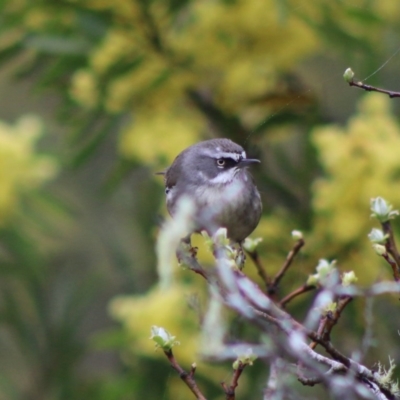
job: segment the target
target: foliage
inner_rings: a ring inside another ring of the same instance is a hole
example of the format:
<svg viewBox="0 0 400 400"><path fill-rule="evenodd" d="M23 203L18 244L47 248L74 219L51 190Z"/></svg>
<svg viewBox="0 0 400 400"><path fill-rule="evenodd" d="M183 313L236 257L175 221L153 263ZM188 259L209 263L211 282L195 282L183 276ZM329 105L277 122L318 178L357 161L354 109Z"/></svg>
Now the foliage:
<svg viewBox="0 0 400 400"><path fill-rule="evenodd" d="M263 161L255 172L266 212L255 234L263 238L258 251L271 272L277 271L292 244L289 232L300 228L308 244L298 260L301 266L285 283L285 291L298 286L299 281L305 282L320 258L336 259L342 271L354 270L362 285L392 274L375 254L366 236L373 226L367 218L370 198L383 196L398 209L397 195L399 125L388 99L375 93L358 101L358 111L351 116L356 100L339 75L350 64L364 77L377 70L397 49L400 10L392 0L311 2L259 0L40 0L0 1L0 67L14 78L12 86L28 81L37 95L30 104L54 94L57 104L40 108L41 117L24 116L23 98L15 103L17 122L0 124L0 271L2 275L0 317L2 365L0 369L0 398L96 398L101 399L186 397L179 381L154 380L154 376L169 376L159 353L148 339L151 325L163 326L179 339L180 362L189 366L196 354L208 292L187 270L175 269L173 290L156 288L154 243L157 212L164 213L160 178L150 175L166 167L180 150L201 139L219 136L230 137ZM254 387L262 389L265 377L257 363L240 378L243 397L254 397ZM256 331L233 313L227 313L229 338L258 338ZM378 318L381 360L389 353L395 359L393 328ZM226 365L199 365L197 374L217 397L218 377ZM346 334L349 352L363 324L362 312L353 304L343 318L355 327ZM107 373L102 373L96 358L119 350L123 358L105 362ZM292 306L300 319L310 300L305 299ZM246 274L261 283L252 261L247 261ZM211 264L212 255L200 247L200 260ZM116 328L103 311L110 300L109 313L121 324ZM371 78L390 76L390 65ZM385 303L385 314L398 309ZM11 116L0 113L1 120L9 121Z"/></svg>
<svg viewBox="0 0 400 400"><path fill-rule="evenodd" d="M0 187L2 188L0 196L0 225L4 225L7 221L7 217L11 216L17 207L20 195L25 192L33 190L48 180L54 177L57 171L57 165L55 159L48 156L40 155L36 154L34 147L38 138L41 133L41 123L36 117L30 116L22 117L13 127L4 123L0 123Z"/></svg>

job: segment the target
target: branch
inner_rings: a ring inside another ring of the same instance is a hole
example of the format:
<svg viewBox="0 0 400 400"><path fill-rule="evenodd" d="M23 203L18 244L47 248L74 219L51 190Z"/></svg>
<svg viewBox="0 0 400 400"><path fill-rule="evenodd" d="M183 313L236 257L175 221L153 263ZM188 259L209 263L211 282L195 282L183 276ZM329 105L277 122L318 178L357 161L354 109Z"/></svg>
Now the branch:
<svg viewBox="0 0 400 400"><path fill-rule="evenodd" d="M363 365L344 355L335 348L330 341L325 340L318 334L305 328L302 324L297 321L289 314L280 308L269 298L258 289L256 285L243 275L233 274L236 279L236 286L229 285L230 293L228 298L227 305L238 312L244 317L257 325L262 327L262 320L274 323L285 335L287 339L282 345L277 340L274 345L280 345L280 350L291 355L296 357L306 363L306 365L310 364L304 356L305 353L313 360L318 363L327 366L336 373L350 373L352 370L359 382L372 391L375 387L388 399L394 399L395 395L387 385L381 383L379 374L370 370ZM319 354L312 349L305 343L303 335L307 336L312 340L321 345L333 359L333 360ZM224 274L220 278L227 278L231 285L231 281L232 276L230 273ZM313 366L320 378L324 379L324 374ZM254 304L264 307L264 311L254 308ZM237 299L237 295L241 295L241 300ZM233 299L232 303L229 299Z"/></svg>
<svg viewBox="0 0 400 400"><path fill-rule="evenodd" d="M239 315L260 328L267 333L272 340L277 352L290 358L295 358L315 376L311 378L299 375L300 380L306 384L315 384L321 382L333 391L336 383L334 376L338 375L346 379L346 388L356 394L362 394L360 398L367 398L365 389L380 399L394 399L396 390L394 386L382 382L382 376L342 353L330 343L330 332L339 319L343 310L351 300L353 296L374 296L384 293L400 291L400 284L391 282L379 283L365 289L361 289L354 286L344 287L336 284L329 289L331 296L339 299L337 308L326 320L321 323L318 332L314 332L296 320L246 276L240 271L232 267L232 257L227 249L223 246L216 246L215 252L217 276L213 277L217 283L214 287L219 292L222 301ZM235 399L235 390L241 371L233 376L231 385L222 384L226 395L226 399L231 400ZM294 247L275 279L278 283L284 275L301 246ZM284 298L281 303L285 304L296 296L315 287L303 286ZM324 348L329 356L323 356L317 352L306 343L307 337ZM270 335L272 325L277 327L282 334L275 338ZM394 246L392 250L398 252Z"/></svg>
<svg viewBox="0 0 400 400"><path fill-rule="evenodd" d="M398 281L400 280L400 274L399 270L400 266L400 255L397 248L394 237L392 227L390 221L386 221L381 224L384 232L388 237L385 244L386 251L391 255L396 264L397 265L393 265L390 260L384 257L389 263L392 267L395 280Z"/></svg>
<svg viewBox="0 0 400 400"><path fill-rule="evenodd" d="M290 293L282 299L279 303L280 306L284 308L286 305L288 303L296 297L307 292L315 289L317 287L313 285L308 285L306 284L304 285Z"/></svg>
<svg viewBox="0 0 400 400"><path fill-rule="evenodd" d="M221 382L221 386L223 387L226 397L226 400L235 400L235 390L238 385L238 381L241 375L247 364L243 364L240 360L238 364L238 368L234 370L234 373L232 377L231 383L228 387L225 383L226 382Z"/></svg>
<svg viewBox="0 0 400 400"><path fill-rule="evenodd" d="M337 323L340 317L342 312L347 305L351 302L353 298L349 296L345 296L339 300L335 311L328 313L321 319L320 324L318 328L317 333L325 342L330 342L330 334L333 328ZM314 341L310 345L311 348L314 349L318 343Z"/></svg>
<svg viewBox="0 0 400 400"><path fill-rule="evenodd" d="M197 255L197 248L192 248L189 240L189 242L182 240L179 245L176 251L176 255L179 263L187 267L192 271L200 275L207 281L211 284L210 278L207 273L207 272L198 261L196 257Z"/></svg>
<svg viewBox="0 0 400 400"><path fill-rule="evenodd" d="M164 352L167 357L169 361L171 366L178 372L179 376L185 383L194 395L195 395L196 399L203 400L207 400L200 390L195 381L194 376L196 368L196 364L194 363L192 364L190 372L188 373L179 365L174 356L171 350Z"/></svg>
<svg viewBox="0 0 400 400"><path fill-rule="evenodd" d="M305 242L303 238L301 238L297 240L297 241L290 252L288 254L284 263L279 271L271 282L269 286L269 294L274 294L279 283L290 266L291 265L294 258L298 253L303 246L304 246Z"/></svg>
<svg viewBox="0 0 400 400"><path fill-rule="evenodd" d="M255 250L251 252L247 252L247 253L255 265L256 268L259 276L260 276L267 289L268 290L270 283L270 279L267 274L265 269L260 258L257 250Z"/></svg>
<svg viewBox="0 0 400 400"><path fill-rule="evenodd" d="M350 87L351 86L357 87L364 90L368 91L372 91L381 93L386 94L391 98L393 98L400 97L400 92L392 91L380 88L365 84L360 81L354 82L356 81L353 81L349 82Z"/></svg>
<svg viewBox="0 0 400 400"><path fill-rule="evenodd" d="M387 262L391 267L393 272L393 276L395 281L398 282L400 281L400 276L396 262L392 259L388 253L387 252L383 254L382 255L382 256Z"/></svg>
<svg viewBox="0 0 400 400"><path fill-rule="evenodd" d="M292 263L295 257L303 246L304 246L305 242L303 238L299 238L291 250L288 254L284 263L279 271L273 279L269 278L263 265L258 254L257 249L251 252L247 252L250 257L254 263L256 267L258 274L263 281L266 287L268 295L273 296L275 295L279 284L284 275Z"/></svg>

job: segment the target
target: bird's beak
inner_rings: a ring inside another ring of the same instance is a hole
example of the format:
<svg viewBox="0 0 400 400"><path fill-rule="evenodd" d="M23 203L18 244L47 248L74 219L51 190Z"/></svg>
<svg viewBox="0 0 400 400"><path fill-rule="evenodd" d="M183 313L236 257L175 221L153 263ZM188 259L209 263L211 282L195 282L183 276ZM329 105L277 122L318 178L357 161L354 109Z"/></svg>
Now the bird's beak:
<svg viewBox="0 0 400 400"><path fill-rule="evenodd" d="M260 163L260 160L256 159L244 159L240 160L237 166L239 168L244 168L250 166L252 164Z"/></svg>

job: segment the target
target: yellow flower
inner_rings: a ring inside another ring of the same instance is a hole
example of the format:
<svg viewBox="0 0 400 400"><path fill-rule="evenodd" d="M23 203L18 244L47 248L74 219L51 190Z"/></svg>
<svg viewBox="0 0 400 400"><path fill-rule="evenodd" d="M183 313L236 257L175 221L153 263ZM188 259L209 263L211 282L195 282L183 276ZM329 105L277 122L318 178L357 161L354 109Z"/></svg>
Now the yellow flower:
<svg viewBox="0 0 400 400"><path fill-rule="evenodd" d="M24 116L13 126L0 121L0 225L4 223L7 217L16 209L20 195L34 189L54 176L57 170L57 166L54 160L50 156L39 155L35 154L34 146L40 135L42 128L40 120L33 116Z"/></svg>
<svg viewBox="0 0 400 400"><path fill-rule="evenodd" d="M198 140L203 121L197 113L187 108L182 107L179 113L173 110L168 110L155 112L150 109L140 110L130 126L128 126L122 134L120 145L120 151L124 157L136 157L148 163L154 163L158 160L164 160L163 166L168 166L180 151L193 144Z"/></svg>
<svg viewBox="0 0 400 400"><path fill-rule="evenodd" d="M70 95L79 103L87 108L91 108L95 107L98 101L99 94L97 86L97 81L92 71L86 69L84 70L79 70L74 73L73 77L70 91Z"/></svg>
<svg viewBox="0 0 400 400"><path fill-rule="evenodd" d="M320 161L326 172L325 177L318 179L313 186L313 205L315 216L312 234L308 237L311 246L326 247L331 254L351 245L352 250L347 260L338 260L351 269L363 268L363 274L357 274L364 278L375 271L375 277L379 271L364 267L371 264L371 250L367 235L371 228L369 204L371 199L381 196L389 201L396 209L400 204L400 192L394 189L399 183L400 159L397 152L400 147L400 128L395 118L390 111L390 100L380 94L373 93L365 96L360 103L358 113L350 119L347 127L328 126L316 129L313 133L312 139L319 153Z"/></svg>

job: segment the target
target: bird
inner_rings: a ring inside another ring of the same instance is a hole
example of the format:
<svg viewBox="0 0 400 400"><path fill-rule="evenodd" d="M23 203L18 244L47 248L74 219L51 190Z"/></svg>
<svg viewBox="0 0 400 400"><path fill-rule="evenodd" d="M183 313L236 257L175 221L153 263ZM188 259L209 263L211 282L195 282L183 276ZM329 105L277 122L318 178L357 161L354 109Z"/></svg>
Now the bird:
<svg viewBox="0 0 400 400"><path fill-rule="evenodd" d="M257 159L248 158L243 147L226 138L217 138L199 142L187 148L177 155L171 166L163 172L167 207L169 213L173 218L177 211L179 199L186 196L192 200L195 206L194 219L194 232L206 231L209 235L213 235L219 228L226 228L228 238L232 241L240 244L252 233L259 223L262 212L262 203L260 194L248 169L251 165L261 162Z"/></svg>

